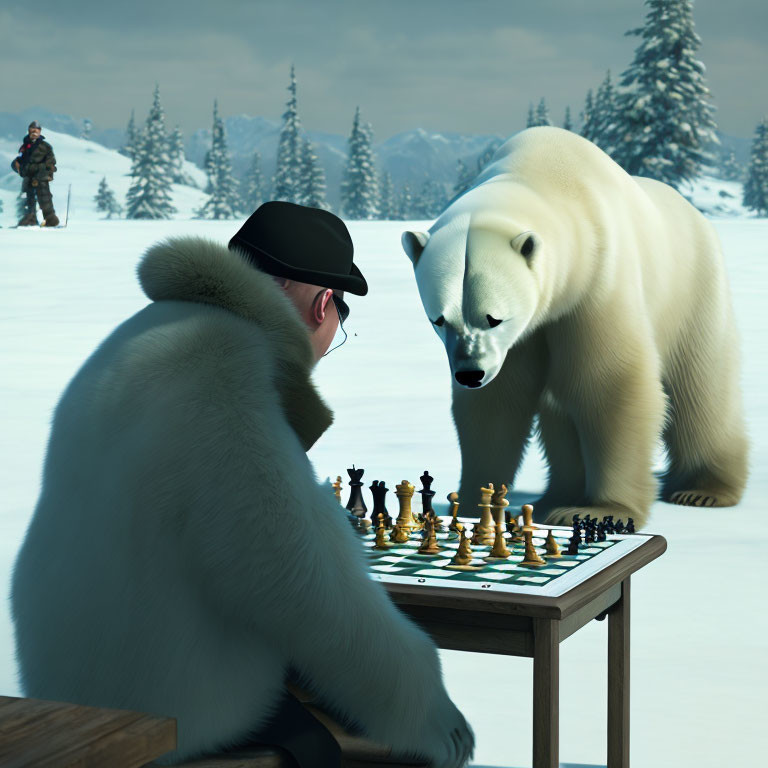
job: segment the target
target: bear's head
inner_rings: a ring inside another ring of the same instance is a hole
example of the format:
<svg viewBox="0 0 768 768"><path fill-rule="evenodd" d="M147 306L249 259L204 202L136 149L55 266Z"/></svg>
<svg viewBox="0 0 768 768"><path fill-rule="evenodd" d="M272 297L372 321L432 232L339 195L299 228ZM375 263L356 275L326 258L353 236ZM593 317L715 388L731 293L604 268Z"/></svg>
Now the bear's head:
<svg viewBox="0 0 768 768"><path fill-rule="evenodd" d="M536 263L541 260L544 244L535 230L525 221L515 216L515 210L499 204L499 187L491 189L476 188L454 201L426 233L407 231L401 237L402 244L413 265L421 300L427 315L447 351L452 377L459 386L470 388L482 387L492 381L500 371L508 350L531 329L531 322L540 305L541 283Z"/></svg>

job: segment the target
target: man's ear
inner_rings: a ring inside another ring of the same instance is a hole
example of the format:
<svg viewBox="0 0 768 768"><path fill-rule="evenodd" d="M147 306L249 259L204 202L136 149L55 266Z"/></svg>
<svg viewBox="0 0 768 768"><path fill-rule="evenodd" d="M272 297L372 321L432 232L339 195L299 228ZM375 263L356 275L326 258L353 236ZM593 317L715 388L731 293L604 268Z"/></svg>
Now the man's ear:
<svg viewBox="0 0 768 768"><path fill-rule="evenodd" d="M331 301L332 289L326 289L324 292L318 295L311 308L311 314L315 322L319 325L323 322L327 313L327 307L330 301Z"/></svg>
<svg viewBox="0 0 768 768"><path fill-rule="evenodd" d="M415 268L422 253L429 239L429 234L421 232L404 231L401 237L401 244L412 263Z"/></svg>

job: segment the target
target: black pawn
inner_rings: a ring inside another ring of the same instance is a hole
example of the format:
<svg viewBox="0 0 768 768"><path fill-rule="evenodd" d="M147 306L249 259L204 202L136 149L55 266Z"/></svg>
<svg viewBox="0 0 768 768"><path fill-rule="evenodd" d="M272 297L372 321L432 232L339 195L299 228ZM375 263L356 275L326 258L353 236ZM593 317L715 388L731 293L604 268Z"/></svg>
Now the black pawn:
<svg viewBox="0 0 768 768"><path fill-rule="evenodd" d="M389 490L383 481L374 480L370 487L370 490L374 500L374 505L371 517L374 526L378 526L379 515L382 515L385 527L390 528L392 524L392 519L388 513L385 504L385 497Z"/></svg>
<svg viewBox="0 0 768 768"><path fill-rule="evenodd" d="M633 518L629 517L628 520L625 530L625 533L630 534L634 534L635 532L635 528Z"/></svg>
<svg viewBox="0 0 768 768"><path fill-rule="evenodd" d="M353 467L347 469L350 479L350 496L345 508L352 514L359 518L363 518L367 510L362 494L362 485L361 478L364 473L364 469L356 469L353 464Z"/></svg>
<svg viewBox="0 0 768 768"><path fill-rule="evenodd" d="M422 484L422 488L419 492L422 497L422 508L421 519L427 518L427 512L433 512L431 499L435 495L435 491L431 489L431 485L434 480L434 478L429 475L428 470L425 470L423 475L419 478Z"/></svg>
<svg viewBox="0 0 768 768"><path fill-rule="evenodd" d="M603 522L599 522L597 526L596 540L599 542L603 542L606 541L606 535L605 526Z"/></svg>
<svg viewBox="0 0 768 768"><path fill-rule="evenodd" d="M574 527L573 533L570 539L568 549L566 550L567 554L572 555L578 555L578 547L581 542L581 536L579 531L577 527Z"/></svg>
<svg viewBox="0 0 768 768"><path fill-rule="evenodd" d="M615 533L620 534L624 533L625 527L623 522L620 518L619 520L617 520L614 527L615 531Z"/></svg>

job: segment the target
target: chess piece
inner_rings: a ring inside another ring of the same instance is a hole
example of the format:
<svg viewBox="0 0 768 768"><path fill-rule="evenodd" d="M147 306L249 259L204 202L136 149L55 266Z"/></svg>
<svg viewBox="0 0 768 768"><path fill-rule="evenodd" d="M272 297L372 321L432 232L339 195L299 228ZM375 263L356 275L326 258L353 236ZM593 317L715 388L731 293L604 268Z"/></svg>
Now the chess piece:
<svg viewBox="0 0 768 768"><path fill-rule="evenodd" d="M509 503L505 497L508 490L506 484L501 484L500 488L493 493L491 503L492 516L496 525L504 525L506 521L505 511Z"/></svg>
<svg viewBox="0 0 768 768"><path fill-rule="evenodd" d="M411 502L415 489L414 485L403 479L402 484L396 485L395 492L399 502L399 513L395 525L408 530L417 530L420 526L413 516L411 508Z"/></svg>
<svg viewBox="0 0 768 768"><path fill-rule="evenodd" d="M449 514L451 515L451 521L448 527L449 531L457 531L458 519L459 497L457 492L450 492L447 496L450 506Z"/></svg>
<svg viewBox="0 0 768 768"><path fill-rule="evenodd" d="M373 510L371 516L372 521L376 524L380 513L384 518L385 527L388 529L392 526L392 519L387 512L385 502L385 497L389 490L383 481L378 481L374 480L369 488L371 492L374 502Z"/></svg>
<svg viewBox="0 0 768 768"><path fill-rule="evenodd" d="M614 527L615 531L615 533L620 534L624 533L625 527L623 522L620 518L619 520L617 520Z"/></svg>
<svg viewBox="0 0 768 768"><path fill-rule="evenodd" d="M390 541L392 542L401 544L409 541L410 531L410 527L406 526L401 526L395 523L390 535Z"/></svg>
<svg viewBox="0 0 768 768"><path fill-rule="evenodd" d="M353 467L347 469L350 479L350 496L345 508L352 514L358 517L363 517L367 511L367 507L363 499L362 492L362 483L360 479L364 473L364 469L356 469L353 463Z"/></svg>
<svg viewBox="0 0 768 768"><path fill-rule="evenodd" d="M596 541L601 542L606 541L606 528L605 523L601 522L597 524L596 537Z"/></svg>
<svg viewBox="0 0 768 768"><path fill-rule="evenodd" d="M462 526L460 533L461 535L461 539L456 554L450 562L454 565L459 565L463 566L471 564L472 558L472 552L470 546L470 542Z"/></svg>
<svg viewBox="0 0 768 768"><path fill-rule="evenodd" d="M560 548L555 538L552 530L550 530L547 537L545 542L545 546L546 554L550 557L561 557L562 555Z"/></svg>
<svg viewBox="0 0 768 768"><path fill-rule="evenodd" d="M433 521L429 518L425 524L425 533L423 541L418 550L419 554L427 554L431 555L438 554L440 551L435 533Z"/></svg>
<svg viewBox="0 0 768 768"><path fill-rule="evenodd" d="M523 523L523 534L527 530L533 531L537 528L533 523L532 519L533 511L533 506L529 504L522 505Z"/></svg>
<svg viewBox="0 0 768 768"><path fill-rule="evenodd" d="M331 485L334 490L334 494L340 505L341 503L341 494L342 480L341 476L337 476L336 481Z"/></svg>
<svg viewBox="0 0 768 768"><path fill-rule="evenodd" d="M578 523L574 522L574 525L571 538L569 544L569 546L566 552L569 555L578 555L578 547L581 542L581 535L580 528Z"/></svg>
<svg viewBox="0 0 768 768"><path fill-rule="evenodd" d="M521 565L526 566L532 566L536 567L544 565L545 561L537 552L533 544L533 531L530 529L526 530L524 527L523 531L525 539L525 554Z"/></svg>
<svg viewBox="0 0 768 768"><path fill-rule="evenodd" d="M386 540L386 530L383 523L383 516L382 516L382 521L376 530L376 535L375 544L373 545L373 549L378 550L385 550L389 548L390 544Z"/></svg>
<svg viewBox="0 0 768 768"><path fill-rule="evenodd" d="M506 546L503 534L504 527L501 523L497 522L495 529L495 537L493 546L489 554L489 557L502 559L507 558L512 554Z"/></svg>
<svg viewBox="0 0 768 768"><path fill-rule="evenodd" d="M635 532L635 528L634 521L632 517L629 517L628 520L625 530L626 535L627 534L634 534Z"/></svg>
<svg viewBox="0 0 768 768"><path fill-rule="evenodd" d="M480 510L480 521L474 525L473 529L472 544L479 545L492 545L494 540L494 526L491 505L491 501L494 491L494 486L490 482L488 487L481 487L481 500L478 506Z"/></svg>
<svg viewBox="0 0 768 768"><path fill-rule="evenodd" d="M431 485L434 480L434 478L430 476L426 469L420 479L422 484L422 488L419 492L422 498L422 513L426 519L429 512L433 512L432 503L432 498L435 494L435 491L431 489Z"/></svg>

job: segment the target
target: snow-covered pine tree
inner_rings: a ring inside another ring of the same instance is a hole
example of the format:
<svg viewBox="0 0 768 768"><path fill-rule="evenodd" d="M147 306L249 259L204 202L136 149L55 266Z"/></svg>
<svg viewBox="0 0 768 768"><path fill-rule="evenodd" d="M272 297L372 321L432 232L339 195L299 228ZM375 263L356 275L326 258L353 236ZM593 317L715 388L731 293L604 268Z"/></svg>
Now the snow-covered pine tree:
<svg viewBox="0 0 768 768"><path fill-rule="evenodd" d="M198 217L206 219L233 219L239 214L240 204L237 180L233 177L230 154L227 147L225 130L223 122L218 114L217 101L214 101L213 114L212 145L206 157L209 179L210 196L198 213Z"/></svg>
<svg viewBox="0 0 768 768"><path fill-rule="evenodd" d="M533 127L537 125L533 104L529 102L529 108L527 116L526 124L526 128Z"/></svg>
<svg viewBox="0 0 768 768"><path fill-rule="evenodd" d="M273 180L273 199L278 200L298 203L303 194L302 173L302 155L301 126L297 108L295 69L292 63L288 89L290 94L286 111L282 114L283 122L278 145L276 171Z"/></svg>
<svg viewBox="0 0 768 768"><path fill-rule="evenodd" d="M301 177L303 188L300 203L307 206L327 210L331 208L326 198L326 180L324 171L315 152L313 145L307 138L302 138L302 168Z"/></svg>
<svg viewBox="0 0 768 768"><path fill-rule="evenodd" d="M573 125L572 121L571 116L570 106L566 106L563 124L563 128L570 131L573 131Z"/></svg>
<svg viewBox="0 0 768 768"><path fill-rule="evenodd" d="M255 211L266 199L266 193L261 165L261 157L259 152L255 151L246 177L244 186L245 192L243 199L243 209L245 213L249 214Z"/></svg>
<svg viewBox="0 0 768 768"><path fill-rule="evenodd" d="M545 126L552 125L549 114L549 111L544 98L542 96L536 110L535 121L535 126Z"/></svg>
<svg viewBox="0 0 768 768"><path fill-rule="evenodd" d="M457 162L457 176L456 181L452 190L452 196L456 197L462 194L470 187L476 175L476 171L473 169L471 170L463 160L459 159Z"/></svg>
<svg viewBox="0 0 768 768"><path fill-rule="evenodd" d="M479 175L491 161L497 150L501 145L502 142L497 139L493 139L479 155L477 159L477 165L476 175Z"/></svg>
<svg viewBox="0 0 768 768"><path fill-rule="evenodd" d="M135 119L134 110L132 109L130 118L126 128L125 137L123 146L119 149L119 153L123 154L133 160L134 151L137 141L137 130L135 124Z"/></svg>
<svg viewBox="0 0 768 768"><path fill-rule="evenodd" d="M394 186L390 172L387 171L384 175L380 188L379 207L379 215L382 220L393 220L398 218L398 213L395 197Z"/></svg>
<svg viewBox="0 0 768 768"><path fill-rule="evenodd" d="M177 210L171 203L171 172L164 113L160 101L158 84L154 91L153 103L143 130L136 140L131 173L132 182L127 195L126 219L169 219Z"/></svg>
<svg viewBox="0 0 768 768"><path fill-rule="evenodd" d="M648 11L643 28L630 29L626 34L642 38L632 63L622 75L620 83L627 90L620 93L618 99L617 145L613 157L630 174L652 177L676 187L682 182L694 179L705 162L713 162L707 147L718 143L713 116L714 110L705 80L705 67L694 55L702 42L694 29L692 0L645 0Z"/></svg>
<svg viewBox="0 0 768 768"><path fill-rule="evenodd" d="M343 214L352 219L375 219L378 215L378 185L372 147L372 129L369 123L360 123L360 108L357 106L350 136L348 140L348 158L341 185L341 200Z"/></svg>
<svg viewBox="0 0 768 768"><path fill-rule="evenodd" d="M16 199L16 209L17 219L20 220L28 214L27 205L27 198L24 192L20 191Z"/></svg>
<svg viewBox="0 0 768 768"><path fill-rule="evenodd" d="M594 101L592 88L587 91L584 107L580 115L581 123L580 135L592 141L593 129L593 123Z"/></svg>
<svg viewBox="0 0 768 768"><path fill-rule="evenodd" d="M743 205L748 208L757 212L758 216L768 216L768 118L763 118L757 127L751 150L750 163L744 188Z"/></svg>
<svg viewBox="0 0 768 768"><path fill-rule="evenodd" d="M437 217L441 213L445 206L446 201L444 188L439 182L431 178L426 178L423 183L419 192L414 201L413 208L413 214L416 218L423 219L432 219Z"/></svg>
<svg viewBox="0 0 768 768"><path fill-rule="evenodd" d="M737 160L734 151L731 150L723 155L722 154L719 167L721 176L724 180L735 181L742 181L745 176L745 168Z"/></svg>
<svg viewBox="0 0 768 768"><path fill-rule="evenodd" d="M111 219L113 214L116 215L122 211L122 207L117 202L113 192L107 184L106 177L103 177L100 182L99 187L94 199L98 211L107 213L107 218Z"/></svg>
<svg viewBox="0 0 768 768"><path fill-rule="evenodd" d="M88 118L84 118L81 131L80 138L86 140L91 140L91 134L93 125L92 121Z"/></svg>
<svg viewBox="0 0 768 768"><path fill-rule="evenodd" d="M617 95L611 79L610 69L608 70L596 93L593 103L590 108L590 116L589 123L582 132L583 136L593 142L611 156L616 152L617 138L617 125L619 121Z"/></svg>
<svg viewBox="0 0 768 768"><path fill-rule="evenodd" d="M184 149L183 134L178 124L169 138L169 152L171 164L171 171L173 183L196 186L193 179L184 171L185 154Z"/></svg>
<svg viewBox="0 0 768 768"><path fill-rule="evenodd" d="M398 211L398 219L403 220L408 220L413 218L413 199L410 187L406 182L402 188L399 196L397 205Z"/></svg>

